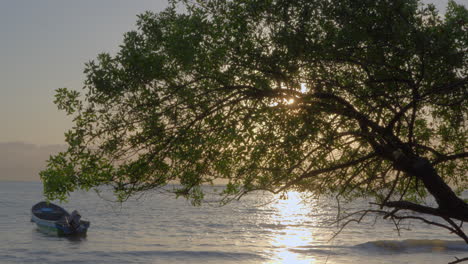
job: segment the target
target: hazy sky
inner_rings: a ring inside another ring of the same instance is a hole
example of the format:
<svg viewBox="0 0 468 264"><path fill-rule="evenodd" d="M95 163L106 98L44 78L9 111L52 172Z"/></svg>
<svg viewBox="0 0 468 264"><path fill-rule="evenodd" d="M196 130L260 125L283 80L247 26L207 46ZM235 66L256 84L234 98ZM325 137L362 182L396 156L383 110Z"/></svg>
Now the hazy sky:
<svg viewBox="0 0 468 264"><path fill-rule="evenodd" d="M55 89L61 87L77 89L82 88L84 63L95 58L97 54L104 51L115 52L122 39L123 33L135 28L136 16L146 10L158 11L167 6L167 0L80 0L76 1L56 0L0 0L0 142L22 141L37 144L60 144L64 142L63 132L72 125L63 112L57 110L52 102Z"/></svg>

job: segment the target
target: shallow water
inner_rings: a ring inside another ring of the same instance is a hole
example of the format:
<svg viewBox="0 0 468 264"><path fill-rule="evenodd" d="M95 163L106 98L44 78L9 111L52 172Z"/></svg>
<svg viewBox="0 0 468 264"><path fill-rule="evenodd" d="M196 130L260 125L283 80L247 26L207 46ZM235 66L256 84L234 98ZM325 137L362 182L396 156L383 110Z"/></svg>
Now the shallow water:
<svg viewBox="0 0 468 264"><path fill-rule="evenodd" d="M334 240L328 241L337 228L329 224L336 216L336 209L331 201L319 201L311 200L304 204L294 192L287 200L277 200L273 195L257 194L247 196L242 200L223 207L210 203L195 208L186 201L163 193L149 193L137 200L132 200L121 205L106 201L93 192L76 192L64 207L69 210L78 209L83 218L92 222L87 237L74 239L54 236L40 232L30 220L30 207L42 199L42 186L38 183L0 182L0 263L242 263L297 263L330 264L353 263L447 263L456 257L467 257L468 247L444 230L417 223L409 225L410 231L403 230L400 238L391 223L380 220L374 224L372 217L367 224L350 225ZM365 207L364 203L357 203L352 206L358 208Z"/></svg>

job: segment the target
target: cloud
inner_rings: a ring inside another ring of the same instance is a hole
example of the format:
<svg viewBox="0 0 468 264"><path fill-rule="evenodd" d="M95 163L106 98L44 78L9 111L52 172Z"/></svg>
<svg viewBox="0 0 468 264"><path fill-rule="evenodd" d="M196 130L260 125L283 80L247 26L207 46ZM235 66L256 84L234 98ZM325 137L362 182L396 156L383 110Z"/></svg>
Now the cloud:
<svg viewBox="0 0 468 264"><path fill-rule="evenodd" d="M4 180L13 181L40 181L39 174L40 171L45 168L47 159L52 155L66 149L66 145L46 145L42 146L21 142L9 142L1 143L0 141L0 181Z"/></svg>

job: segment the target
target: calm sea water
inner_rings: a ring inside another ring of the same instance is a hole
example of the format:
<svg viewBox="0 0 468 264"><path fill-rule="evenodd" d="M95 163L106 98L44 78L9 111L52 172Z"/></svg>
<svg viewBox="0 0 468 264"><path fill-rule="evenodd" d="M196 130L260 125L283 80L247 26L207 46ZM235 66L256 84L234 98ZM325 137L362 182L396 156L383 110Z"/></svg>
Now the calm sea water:
<svg viewBox="0 0 468 264"><path fill-rule="evenodd" d="M199 207L193 207L187 201L162 193L154 192L121 205L106 201L93 192L76 192L64 207L69 210L78 209L84 218L92 222L86 238L74 239L54 236L40 232L30 220L30 207L42 199L42 187L40 183L0 182L0 263L200 263L297 263L330 264L353 263L445 263L454 260L454 256L465 258L468 254L468 246L443 230L416 223L409 225L410 231L404 231L400 237L390 222L378 221L374 224L351 225L333 240L328 241L337 228L329 224L336 216L336 209L333 202L312 200L302 204L297 194L291 193L288 200L279 200L269 194L253 194L221 208L209 203ZM355 203L354 208L365 207L364 203Z"/></svg>

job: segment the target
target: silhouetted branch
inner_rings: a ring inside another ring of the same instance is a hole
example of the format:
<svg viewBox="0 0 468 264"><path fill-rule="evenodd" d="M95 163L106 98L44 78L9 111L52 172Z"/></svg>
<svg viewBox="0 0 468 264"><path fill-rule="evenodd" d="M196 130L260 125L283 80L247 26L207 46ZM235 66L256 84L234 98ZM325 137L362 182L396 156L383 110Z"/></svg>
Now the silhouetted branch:
<svg viewBox="0 0 468 264"><path fill-rule="evenodd" d="M452 262L447 263L450 264L454 264L463 262L468 261L468 257L460 259L456 257L455 258L456 260Z"/></svg>
<svg viewBox="0 0 468 264"><path fill-rule="evenodd" d="M465 153L460 153L452 155L446 156L442 156L435 160L432 164L433 165L435 165L444 162L458 159L467 158L468 156L468 152L463 152Z"/></svg>
<svg viewBox="0 0 468 264"><path fill-rule="evenodd" d="M443 87L437 87L431 90L420 96L418 96L405 106L393 117L386 127L387 130L391 130L397 122L399 120L411 109L415 107L418 101L424 100L427 96L429 96L433 94L445 93L450 90L454 89L458 87L463 87L468 82L468 78L465 78L457 82L445 86Z"/></svg>
<svg viewBox="0 0 468 264"><path fill-rule="evenodd" d="M301 181L302 180L324 173L330 172L349 167L354 166L358 164L376 156L376 154L375 153L371 153L358 159L352 160L351 161L340 164L339 164L325 168L314 170L304 173L304 174L288 183L276 191L275 192L275 193L279 193L287 189L291 186Z"/></svg>
<svg viewBox="0 0 468 264"><path fill-rule="evenodd" d="M421 216L411 215L406 215L396 214L401 210L398 208L396 208L391 211L370 209L357 211L347 214L342 217L338 214L338 219L331 224L337 224L344 221L346 221L340 225L339 231L335 232L330 240L334 239L338 235L343 231L345 227L351 223L361 223L362 221L367 215L372 214L383 215L383 219L391 220L394 224L398 233L400 233L401 228L400 225L403 220L417 220L427 224L443 228L458 236L464 240L468 245L468 238L461 228L461 224L459 227L452 219L445 217L441 216L450 226L442 223L429 220ZM370 204L382 206L382 204L374 203L370 203ZM341 208L338 213L341 214ZM405 204L408 203L401 201Z"/></svg>
<svg viewBox="0 0 468 264"><path fill-rule="evenodd" d="M417 204L406 201L392 201L382 204L380 204L386 207L396 208L406 210L408 210L420 213L425 214L442 217L443 218L453 218L462 221L468 221L468 216L461 216L458 214L450 212L445 210L441 210L437 208L434 208Z"/></svg>

